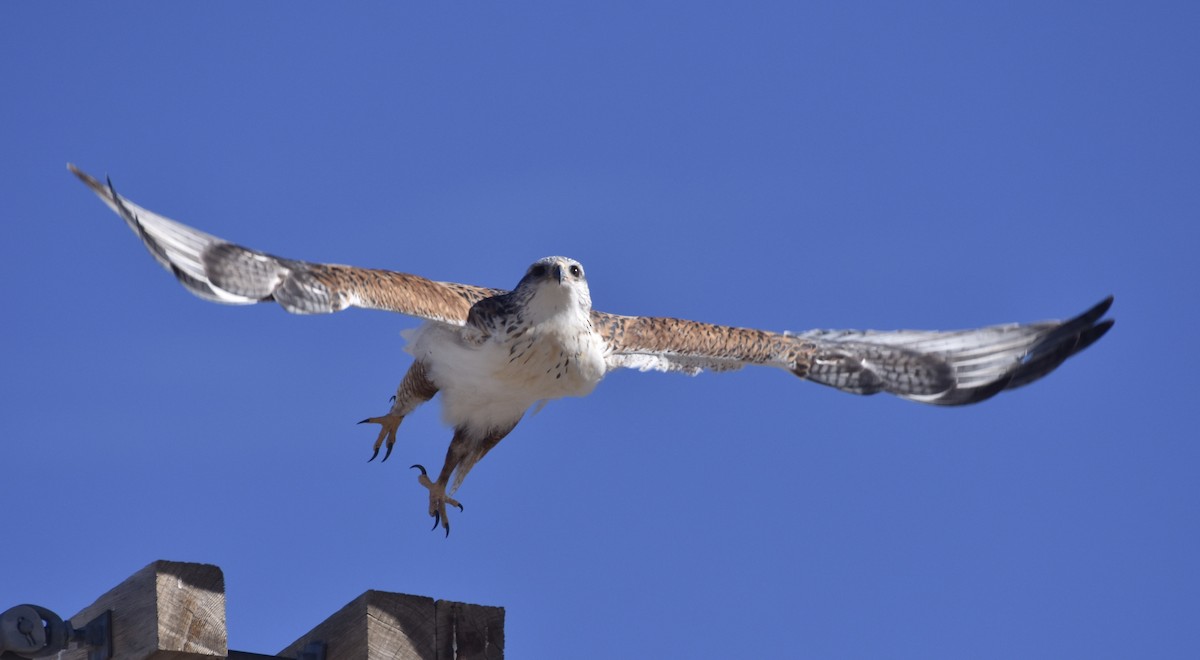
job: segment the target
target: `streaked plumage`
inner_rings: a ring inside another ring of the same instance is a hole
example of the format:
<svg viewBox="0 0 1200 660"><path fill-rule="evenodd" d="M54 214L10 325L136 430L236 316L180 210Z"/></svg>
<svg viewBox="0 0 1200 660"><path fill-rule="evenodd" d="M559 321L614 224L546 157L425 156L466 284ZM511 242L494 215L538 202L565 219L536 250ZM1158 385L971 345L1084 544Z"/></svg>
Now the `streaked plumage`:
<svg viewBox="0 0 1200 660"><path fill-rule="evenodd" d="M1039 379L1104 335L1114 322L1102 319L1112 302L1111 296L1074 319L953 331L891 331L817 330L785 334L669 318L621 316L592 310L589 289L580 263L565 257L548 257L533 263L512 291L433 281L413 274L285 259L240 246L143 209L76 168L69 166L141 239L155 259L200 298L230 304L276 302L292 314L327 313L354 307L386 310L423 318L427 323L405 334L415 361L401 383L390 412L363 421L382 424L374 452L386 443L385 461L392 449L401 420L440 391L443 398L443 417L455 430L444 464L436 482L421 469L420 481L430 490L430 515L449 532L445 505L462 506L450 497L476 462L511 431L531 405L557 398L588 395L609 370L620 368L685 372L728 371L752 364L782 368L802 378L856 394L888 393L923 403L952 406L974 403Z"/></svg>

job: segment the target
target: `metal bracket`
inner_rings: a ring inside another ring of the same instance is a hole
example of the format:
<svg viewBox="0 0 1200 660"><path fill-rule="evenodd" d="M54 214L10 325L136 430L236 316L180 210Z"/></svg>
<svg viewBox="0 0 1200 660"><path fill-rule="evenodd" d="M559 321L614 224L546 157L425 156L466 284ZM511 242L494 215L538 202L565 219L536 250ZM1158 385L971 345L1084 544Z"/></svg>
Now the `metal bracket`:
<svg viewBox="0 0 1200 660"><path fill-rule="evenodd" d="M71 641L82 644L88 647L88 660L110 660L113 656L112 631L112 610L106 610L80 629L72 629L72 636Z"/></svg>
<svg viewBox="0 0 1200 660"><path fill-rule="evenodd" d="M50 610L39 606L26 604L12 608L0 614L0 660L32 660L56 654L74 644L88 646L88 660L112 660L111 611L105 611L82 628L77 629Z"/></svg>

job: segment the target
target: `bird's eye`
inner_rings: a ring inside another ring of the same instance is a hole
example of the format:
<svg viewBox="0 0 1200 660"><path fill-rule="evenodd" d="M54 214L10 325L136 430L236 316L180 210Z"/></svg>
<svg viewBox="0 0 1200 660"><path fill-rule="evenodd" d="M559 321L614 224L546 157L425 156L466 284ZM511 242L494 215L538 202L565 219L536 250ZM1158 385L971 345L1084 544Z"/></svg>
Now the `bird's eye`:
<svg viewBox="0 0 1200 660"><path fill-rule="evenodd" d="M546 266L542 264L536 264L529 269L529 274L534 277L540 277L544 275L546 271Z"/></svg>
<svg viewBox="0 0 1200 660"><path fill-rule="evenodd" d="M579 265L570 265L569 271L571 275L578 278L582 276L582 270Z"/></svg>

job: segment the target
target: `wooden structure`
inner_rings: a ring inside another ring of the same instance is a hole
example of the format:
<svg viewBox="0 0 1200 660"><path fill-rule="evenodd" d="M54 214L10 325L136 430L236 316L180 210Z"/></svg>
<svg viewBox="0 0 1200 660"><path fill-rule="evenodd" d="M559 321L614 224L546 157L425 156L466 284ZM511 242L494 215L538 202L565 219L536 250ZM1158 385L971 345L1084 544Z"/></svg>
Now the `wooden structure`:
<svg viewBox="0 0 1200 660"><path fill-rule="evenodd" d="M364 593L277 654L281 658L314 657L306 651L323 647L325 660L453 660L502 659L504 646L504 609L373 590ZM276 657L228 650L227 642L224 575L218 566L159 560L143 568L70 619L79 628L106 610L112 611L112 660L258 660ZM80 647L60 653L57 660L87 660L87 649Z"/></svg>

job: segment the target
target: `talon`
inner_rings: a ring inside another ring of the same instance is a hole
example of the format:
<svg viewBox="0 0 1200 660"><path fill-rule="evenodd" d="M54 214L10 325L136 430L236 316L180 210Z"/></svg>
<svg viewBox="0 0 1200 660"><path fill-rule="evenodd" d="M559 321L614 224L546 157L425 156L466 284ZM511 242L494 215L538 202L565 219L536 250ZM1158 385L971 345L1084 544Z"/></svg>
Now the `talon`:
<svg viewBox="0 0 1200 660"><path fill-rule="evenodd" d="M379 417L368 417L357 424L374 423L380 424L381 428L373 447L374 451L368 462L374 461L379 455L380 447L386 443L386 451L381 462L386 461L392 452L396 441L397 430L403 420L403 416L391 414Z"/></svg>
<svg viewBox="0 0 1200 660"><path fill-rule="evenodd" d="M414 464L409 468L419 470L418 482L429 491L429 503L428 514L435 519L431 531L435 530L440 524L448 538L450 529L449 516L447 512L447 505L455 507L461 512L463 508L462 504L453 498L448 496L445 491L446 484L440 481L436 482L430 479L424 466L420 464Z"/></svg>

